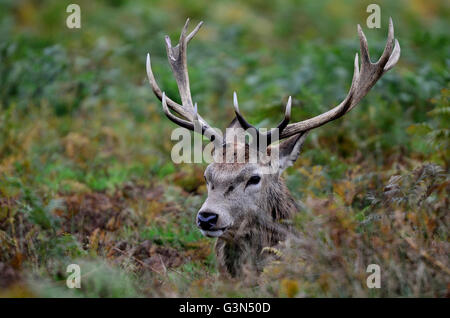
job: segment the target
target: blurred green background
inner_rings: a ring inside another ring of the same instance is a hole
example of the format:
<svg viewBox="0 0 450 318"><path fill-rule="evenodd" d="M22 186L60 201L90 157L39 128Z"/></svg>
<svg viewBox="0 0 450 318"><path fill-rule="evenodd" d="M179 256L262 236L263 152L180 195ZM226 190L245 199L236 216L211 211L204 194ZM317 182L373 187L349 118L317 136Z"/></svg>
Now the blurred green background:
<svg viewBox="0 0 450 318"><path fill-rule="evenodd" d="M140 244L146 240L159 247L170 246L175 254L194 250L193 262L187 261L180 270L202 280L204 271L215 273L211 242L202 238L193 224L194 215L205 195L201 165L173 165L170 158L171 147L170 134L175 125L165 118L160 104L149 87L145 71L145 53L151 52L153 70L161 87L172 98L179 101L178 91L165 56L164 34L170 35L174 43L187 17L191 18L191 27L202 20L206 23L189 46L188 59L192 94L201 114L215 127L224 128L233 117L232 92L237 90L242 111L251 122L261 127L270 127L280 120L288 95L293 97L293 122L324 112L344 99L351 82L354 55L360 48L355 25L361 24L367 37L372 60L377 59L384 48L389 17L393 18L396 36L402 49L400 63L380 80L358 107L345 117L313 132L298 163L289 170L288 186L298 199L306 200L308 191L317 196L326 196L335 189L335 184L356 167L364 167L361 176L380 173L380 180L367 186L378 189L393 171L410 170L423 163L435 163L448 173L449 153L449 123L450 5L448 1L377 1L381 8L381 29L368 29L366 7L374 1L219 1L130 1L120 0L76 1L81 7L81 29L68 29L66 8L72 1L24 1L0 0L0 233L2 252L0 264L12 274L0 277L0 287L22 286L11 293L41 295L40 282L64 280L57 263L77 256L103 262L116 244ZM134 295L115 291L116 286L110 286L106 295ZM362 197L352 206L359 211L366 206ZM323 182L315 186L315 174L319 169ZM84 212L89 215L73 222L72 216ZM173 293L183 296L190 283ZM104 220L95 213L108 213L108 218ZM103 242L104 249L94 245L97 239ZM122 212L130 210L131 216L124 217ZM157 295L171 295L168 291Z"/></svg>

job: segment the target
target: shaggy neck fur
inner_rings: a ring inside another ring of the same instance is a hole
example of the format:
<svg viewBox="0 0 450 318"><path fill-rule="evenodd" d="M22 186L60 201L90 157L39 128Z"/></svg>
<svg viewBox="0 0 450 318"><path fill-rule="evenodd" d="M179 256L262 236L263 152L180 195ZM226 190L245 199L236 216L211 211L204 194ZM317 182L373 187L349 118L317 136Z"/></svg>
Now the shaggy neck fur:
<svg viewBox="0 0 450 318"><path fill-rule="evenodd" d="M265 195L266 200L260 204L260 210L246 214L251 216L245 220L235 229L217 239L215 249L220 273L234 277L238 277L248 272L261 272L269 259L274 257L270 253L262 251L266 247L274 247L286 238L288 234L292 233L292 228L283 220L289 220L298 210L297 205L285 185L283 180L279 178L275 184L267 189Z"/></svg>

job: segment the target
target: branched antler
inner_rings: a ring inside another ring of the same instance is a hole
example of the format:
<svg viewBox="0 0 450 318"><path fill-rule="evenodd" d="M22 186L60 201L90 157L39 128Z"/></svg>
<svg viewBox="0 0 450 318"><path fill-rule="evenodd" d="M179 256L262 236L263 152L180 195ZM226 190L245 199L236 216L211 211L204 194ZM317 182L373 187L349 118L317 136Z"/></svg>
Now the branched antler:
<svg viewBox="0 0 450 318"><path fill-rule="evenodd" d="M366 38L360 26L357 27L360 40L361 68L357 53L354 62L354 72L350 89L346 97L340 104L328 111L312 118L300 122L289 124L291 112L291 96L287 102L285 116L278 126L265 133L261 132L247 121L240 113L236 93L233 95L236 118L242 128L255 130L258 148L262 138L266 138L266 146L273 142L273 134L278 128L279 140L295 135L309 131L341 117L353 109L381 77L385 73L395 66L400 56L400 45L394 37L394 29L392 19L390 18L387 42L382 55L376 63L371 62ZM182 102L182 106L166 96L161 90L157 84L151 68L150 55L147 55L147 72L150 83L155 94L162 102L164 112L170 120L179 125L188 129L197 131L207 136L212 140L222 142L221 136L217 134L197 112L197 105L193 104L190 90L186 56L187 45L201 27L201 21L191 33L187 36L188 18L181 32L179 43L173 48L169 37L165 36L167 54L169 62L177 83ZM179 118L170 112L169 108L185 118Z"/></svg>
<svg viewBox="0 0 450 318"><path fill-rule="evenodd" d="M354 64L354 72L351 87L344 101L332 109L318 116L299 122L288 125L280 134L280 139L284 138L319 127L329 122L337 119L344 115L354 108L358 103L370 90L381 77L385 73L395 66L399 59L400 55L400 46L396 38L394 40L394 29L391 17L389 23L389 31L386 45L382 54L378 61L375 63L370 62L370 56L368 48L367 40L359 24L358 27L358 32L360 39L361 61L361 69L359 69L358 54L356 54Z"/></svg>
<svg viewBox="0 0 450 318"><path fill-rule="evenodd" d="M190 90L187 62L187 46L190 41L196 34L204 22L199 23L190 34L186 35L189 23L188 18L182 30L178 44L173 47L169 36L165 36L166 48L168 60L177 83L178 89L181 97L182 105L177 103L165 95L159 87L152 72L150 54L147 54L147 61L146 65L148 78L154 93L162 102L164 112L169 119L178 125L193 131L197 131L208 137L211 141L221 139L220 135L215 132L211 127L197 112L197 105L193 103ZM170 112L169 108L178 114L186 119L179 118Z"/></svg>
<svg viewBox="0 0 450 318"><path fill-rule="evenodd" d="M342 103L330 110L318 116L296 123L288 124L290 116L290 99L286 108L285 119L278 125L279 133L279 139L283 139L297 134L306 132L313 129L321 126L329 122L337 119L347 113L356 106L361 99L365 96L382 75L395 66L400 56L400 47L398 42L394 37L394 30L392 20L390 18L388 37L386 45L382 55L376 63L371 62L366 38L359 24L358 27L358 32L360 39L361 61L361 72L359 68L358 54L356 54L354 64L354 72L351 87L346 97ZM239 112L235 94L235 108L236 116L243 128L255 128L246 121ZM268 140L267 145L274 141L271 138L272 130L267 134ZM262 135L258 133L259 138Z"/></svg>

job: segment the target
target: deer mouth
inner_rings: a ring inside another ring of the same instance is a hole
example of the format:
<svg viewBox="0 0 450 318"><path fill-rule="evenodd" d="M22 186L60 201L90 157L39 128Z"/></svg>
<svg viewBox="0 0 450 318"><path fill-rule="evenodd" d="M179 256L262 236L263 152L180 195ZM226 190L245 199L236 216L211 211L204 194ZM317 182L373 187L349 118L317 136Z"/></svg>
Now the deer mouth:
<svg viewBox="0 0 450 318"><path fill-rule="evenodd" d="M202 234L208 237L212 238L216 237L220 237L226 231L227 227L223 227L223 228L207 230L200 230Z"/></svg>

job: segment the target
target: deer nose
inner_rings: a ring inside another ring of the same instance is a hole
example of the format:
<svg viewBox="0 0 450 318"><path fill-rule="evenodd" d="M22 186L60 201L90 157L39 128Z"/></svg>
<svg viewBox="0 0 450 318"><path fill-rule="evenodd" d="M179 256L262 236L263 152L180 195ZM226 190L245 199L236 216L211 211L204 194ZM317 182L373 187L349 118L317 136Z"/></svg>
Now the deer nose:
<svg viewBox="0 0 450 318"><path fill-rule="evenodd" d="M206 230L206 231L210 230L216 226L218 219L218 215L217 213L209 212L199 212L197 218L197 224L202 230Z"/></svg>

